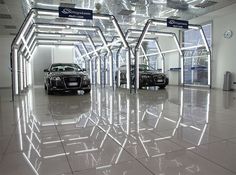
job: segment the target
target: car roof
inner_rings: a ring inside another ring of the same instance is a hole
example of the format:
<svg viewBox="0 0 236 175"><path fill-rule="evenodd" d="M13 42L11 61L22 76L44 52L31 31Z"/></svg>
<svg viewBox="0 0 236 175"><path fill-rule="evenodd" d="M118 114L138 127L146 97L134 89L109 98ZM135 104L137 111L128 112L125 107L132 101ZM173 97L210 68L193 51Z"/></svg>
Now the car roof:
<svg viewBox="0 0 236 175"><path fill-rule="evenodd" d="M54 63L50 65L53 66L58 66L63 65L61 66L66 65L78 65L75 63Z"/></svg>

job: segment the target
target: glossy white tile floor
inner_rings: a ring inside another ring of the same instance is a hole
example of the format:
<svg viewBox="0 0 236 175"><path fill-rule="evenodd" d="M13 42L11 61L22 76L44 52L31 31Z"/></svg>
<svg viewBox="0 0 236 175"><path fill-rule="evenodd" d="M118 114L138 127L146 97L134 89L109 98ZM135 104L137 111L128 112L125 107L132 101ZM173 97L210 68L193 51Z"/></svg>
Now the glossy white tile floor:
<svg viewBox="0 0 236 175"><path fill-rule="evenodd" d="M165 90L140 90L138 94L131 94L127 91L121 89L114 91L108 88L102 89L94 87L91 93L83 96L66 94L61 95L47 96L42 88L35 88L16 99L14 105L10 100L10 90L0 90L0 175L80 175L185 175L231 175L236 174L236 92L224 92L220 90L213 90L175 87L170 86Z"/></svg>

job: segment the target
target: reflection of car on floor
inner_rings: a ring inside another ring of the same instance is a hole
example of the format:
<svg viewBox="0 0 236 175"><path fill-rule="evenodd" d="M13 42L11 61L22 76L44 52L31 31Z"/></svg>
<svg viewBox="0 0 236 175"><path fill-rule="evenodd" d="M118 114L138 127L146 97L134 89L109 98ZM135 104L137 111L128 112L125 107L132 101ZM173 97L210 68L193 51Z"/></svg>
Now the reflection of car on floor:
<svg viewBox="0 0 236 175"><path fill-rule="evenodd" d="M68 120L73 120L84 114L85 115L86 115L90 112L91 108L91 98L87 98L86 96L82 96L78 98L77 96L59 96L56 98L49 98L48 109L50 113L51 116L53 116L55 120L59 121Z"/></svg>
<svg viewBox="0 0 236 175"><path fill-rule="evenodd" d="M79 90L84 90L85 93L89 93L91 89L90 80L87 74L84 69L81 69L77 64L71 63L53 63L49 68L44 70L45 73L46 71L44 82L45 89L49 95L56 91L61 92L71 91L72 92L76 92Z"/></svg>
<svg viewBox="0 0 236 175"><path fill-rule="evenodd" d="M158 71L153 68L149 66L144 64L140 64L139 67L139 76L140 88L145 87L155 86L159 86L159 88L164 88L168 85L169 81L168 77L163 73L158 72ZM126 65L122 65L120 68L120 83L122 84L126 84ZM131 65L131 81L133 85L135 80L134 73L135 66L133 65ZM116 75L116 81L117 79L117 73Z"/></svg>

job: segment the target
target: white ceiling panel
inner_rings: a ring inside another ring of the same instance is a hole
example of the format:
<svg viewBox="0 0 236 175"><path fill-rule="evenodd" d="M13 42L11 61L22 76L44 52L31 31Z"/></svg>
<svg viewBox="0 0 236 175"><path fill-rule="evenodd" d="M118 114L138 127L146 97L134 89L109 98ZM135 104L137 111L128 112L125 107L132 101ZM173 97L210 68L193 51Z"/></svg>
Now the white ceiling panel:
<svg viewBox="0 0 236 175"><path fill-rule="evenodd" d="M236 0L3 0L5 4L0 4L0 11L5 14L10 14L12 17L12 21L0 19L0 25L12 24L16 24L18 30L24 19L25 14L33 7L40 8L57 9L60 4L63 3L75 4L76 7L79 8L91 9L97 12L115 15L123 30L125 30L128 28L139 28L139 29L143 26L147 19L151 18L164 19L171 16L179 19L188 20L208 13L230 5L236 2ZM205 8L198 8L195 6L202 3L206 3L206 1L211 1L218 2L213 5L209 7ZM96 24L102 27L107 27L108 23L100 22L96 22ZM60 20L56 19L51 21L59 22ZM1 35L3 31L1 29L0 33ZM46 18L43 22L47 22Z"/></svg>

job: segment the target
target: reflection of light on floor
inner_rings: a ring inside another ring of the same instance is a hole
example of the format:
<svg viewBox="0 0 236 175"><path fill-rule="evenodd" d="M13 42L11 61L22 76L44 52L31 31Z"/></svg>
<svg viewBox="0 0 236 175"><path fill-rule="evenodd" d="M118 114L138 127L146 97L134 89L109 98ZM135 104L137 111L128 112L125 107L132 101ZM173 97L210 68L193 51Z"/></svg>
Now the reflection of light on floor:
<svg viewBox="0 0 236 175"><path fill-rule="evenodd" d="M64 142L64 140L57 140L53 141L43 142L44 145L56 143Z"/></svg>
<svg viewBox="0 0 236 175"><path fill-rule="evenodd" d="M90 148L92 149L88 149L77 151L73 152L76 154L84 153L96 151L99 149L97 148Z"/></svg>
<svg viewBox="0 0 236 175"><path fill-rule="evenodd" d="M21 121L20 116L20 111L19 107L16 108L17 112L17 116L18 126L19 140L20 142L20 146L21 152L23 149L22 137L21 128L21 123L20 119Z"/></svg>
<svg viewBox="0 0 236 175"><path fill-rule="evenodd" d="M66 153L62 153L48 156L45 156L42 158L46 159L58 157L67 155L71 154L68 152Z"/></svg>
<svg viewBox="0 0 236 175"><path fill-rule="evenodd" d="M22 153L24 157L33 170L36 175L39 175L37 171L28 158L25 154L24 152Z"/></svg>
<svg viewBox="0 0 236 175"><path fill-rule="evenodd" d="M115 96L114 92L106 91L100 91L100 89L96 89L91 93L92 99L91 110L85 114L70 116L74 119L69 119L49 121L40 123L37 119L37 116L32 115L32 110L28 111L29 108L22 101L21 105L23 113L23 120L20 120L21 116L19 106L17 109L17 113L19 136L21 143L21 150L23 150L22 135L23 130L26 134L27 129L29 128L31 132L31 136L25 135L29 142L28 158L25 154L24 156L34 171L37 171L36 164L34 168L32 163L31 165L30 158L31 151L35 150L38 156L41 157L38 143L34 145L32 140L33 134L37 139L40 144L41 142L37 134L43 126L70 125L83 128L91 127L92 131L86 136L82 137L70 135L72 137L65 139L71 141L75 141L72 143L66 143L67 146L82 144L84 144L83 150L74 151L75 154L81 154L85 153L96 157L94 153L104 147L104 144L108 138L120 145L118 151L111 155L112 160L117 164L127 143L133 146L140 144L143 151L149 158L151 153L146 143L151 143L154 141L159 141L171 139L176 134L176 130L181 126L191 128L197 131L202 131L197 145L200 145L207 129L207 125L206 124L202 130L196 126L180 123L184 112L183 110L184 104L184 98L183 88L180 92L180 108L179 110L180 114L177 121L163 116L164 104L161 104L161 111L158 103L158 108L152 108L143 109L144 104L142 100L140 100L138 96L134 98L135 105L131 107L133 100L126 94L119 93ZM173 133L169 136L154 138L148 138L142 139L147 132L145 131L150 131L150 133L157 128L163 119L171 126L174 124ZM87 148L86 140L95 135L97 141L98 135L96 128L102 131L104 135L101 140L98 147ZM52 155L41 156L46 159L68 155L71 153L70 152L66 152ZM65 140L51 139L41 143L47 145L56 143L65 142ZM141 125L149 118L156 120L152 123L156 126L149 126ZM207 101L207 112L206 119L208 123L210 99L210 95L208 92ZM97 169L108 168L113 165L105 165L103 166L97 167ZM156 142L154 142L153 149L160 151ZM154 157L164 156L165 152L151 156ZM124 140L120 141L119 136L123 136ZM196 147L189 147L188 150L194 149ZM152 112L154 111L151 109L158 110L158 112ZM118 104L117 108L115 108L115 104ZM118 115L117 120L114 116ZM21 128L23 124L24 121L24 128ZM132 109L132 107L136 108L136 110ZM135 118L131 118L134 114ZM29 98L30 95L26 96Z"/></svg>
<svg viewBox="0 0 236 175"><path fill-rule="evenodd" d="M41 157L40 153L38 151L35 147L33 143L32 142L32 137L31 140L28 136L28 134L26 137L30 144L30 146L29 150L30 150L32 146L33 148L38 155L40 157ZM30 151L29 152L30 154Z"/></svg>

